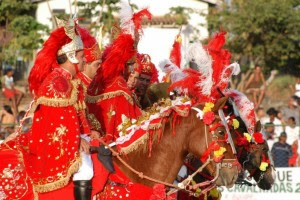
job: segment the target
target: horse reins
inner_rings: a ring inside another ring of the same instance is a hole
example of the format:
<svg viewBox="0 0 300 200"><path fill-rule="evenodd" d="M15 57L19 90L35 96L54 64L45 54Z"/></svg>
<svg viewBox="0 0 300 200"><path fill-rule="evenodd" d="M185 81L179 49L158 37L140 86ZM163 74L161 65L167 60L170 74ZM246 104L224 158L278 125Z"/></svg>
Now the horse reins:
<svg viewBox="0 0 300 200"><path fill-rule="evenodd" d="M209 185L210 186L201 191L202 194L204 194L208 192L208 191L216 186L214 183L218 178L219 177L221 168L232 168L232 166L236 166L235 163L231 164L227 163L223 163L223 161L232 161L236 162L236 158L234 159L222 159L222 163L216 163L216 175L213 179L209 181L205 181L201 183L191 186L191 188L188 188L188 186L191 182L192 181L194 176L199 173L203 171L203 170L210 162L214 162L214 161L209 154L209 156L205 163L198 168L194 173L190 175L185 179L177 185L168 183L157 179L155 179L143 174L143 172L140 172L136 170L128 164L127 163L127 162L123 160L118 152L114 150L111 146L100 139L98 139L100 143L104 145L104 146L112 151L113 156L116 156L119 161L126 167L135 174L139 176L140 178L148 180L155 183L162 184L171 188L173 188L168 193L168 195L172 194L180 190L184 190L189 193L194 195L195 197L195 192L194 192L189 189L197 189L197 188ZM208 149L208 145L207 126L205 126L205 141ZM214 135L216 134L212 130L213 138L217 138L217 143L218 141L218 136ZM234 146L230 147L234 149L233 152L236 152ZM223 127L224 125L222 121ZM226 132L228 128L229 127L227 127ZM230 134L230 132L227 133Z"/></svg>

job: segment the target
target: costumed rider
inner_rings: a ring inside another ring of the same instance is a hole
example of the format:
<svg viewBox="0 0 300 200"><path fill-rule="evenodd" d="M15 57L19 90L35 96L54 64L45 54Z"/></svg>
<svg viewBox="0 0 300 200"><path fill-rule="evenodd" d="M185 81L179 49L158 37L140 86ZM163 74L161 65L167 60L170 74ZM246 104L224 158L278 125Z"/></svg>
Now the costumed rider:
<svg viewBox="0 0 300 200"><path fill-rule="evenodd" d="M146 92L146 96L148 100L148 106L151 106L155 103L162 99L169 98L173 99L176 98L176 91L168 92L168 89L172 82L176 81L178 78L182 78L181 75L183 74L180 69L181 65L183 65L182 60L182 54L181 45L182 39L180 33L175 37L175 38L170 54L169 59L162 60L159 64L159 66L164 73L167 74L163 77L162 82L154 84L151 84L148 88Z"/></svg>
<svg viewBox="0 0 300 200"><path fill-rule="evenodd" d="M89 131L84 129L89 127L80 124L87 124L82 107L84 103L78 97L79 80L74 79L74 75L83 69L84 62L85 63L82 40L78 34L74 20L65 21L57 19L58 24L60 28L53 31L41 50L37 54L35 62L29 76L29 88L34 97L34 101L30 111L34 114L32 126L28 133L18 133L15 138L9 138L10 140L5 142L5 147L10 147L10 151L3 151L3 146L0 147L0 160L8 153L13 154L18 153L18 158L24 159L14 159L10 160L8 165L13 174L0 176L5 178L4 182L17 184L13 188L19 188L16 193L12 192L10 186L4 187L0 193L6 195L8 199L33 199L32 197L24 198L28 194L35 194L35 199L51 199L48 195L57 190L62 188L68 184L73 174L78 171L81 162L80 161L79 147L81 143L80 134ZM22 191L22 180L30 182L33 187L26 187L26 191ZM26 177L18 178L18 174L26 172ZM0 165L0 171L3 172L4 165ZM23 192L21 195L18 191Z"/></svg>
<svg viewBox="0 0 300 200"><path fill-rule="evenodd" d="M103 51L102 58L102 63L88 89L87 102L89 116L92 116L94 123L99 123L101 126L101 130L106 134L102 139L108 143L115 141L119 136L118 125L122 123L122 116L125 116L129 119L137 119L137 117L141 115L141 111L137 105L132 95L132 91L127 87L127 83L124 77L127 65L127 63L133 63L135 60L137 52L136 48L139 35L141 31L141 18L146 15L150 19L151 15L146 8L137 13L133 13L128 3L122 2L120 12L121 26L121 31L114 41ZM106 160L100 160L104 157L99 155L99 159L105 166L100 174L102 181L97 183L98 193L102 190L108 178L109 172L113 172L110 164L104 164L107 162L111 162L111 157Z"/></svg>
<svg viewBox="0 0 300 200"><path fill-rule="evenodd" d="M136 86L135 93L138 99L138 103L143 110L152 105L148 95L147 92L148 87L149 89L150 84L158 83L158 72L155 66L151 61L151 59L149 55L145 54L138 54L136 61L137 67L134 69L139 73L139 77Z"/></svg>
<svg viewBox="0 0 300 200"><path fill-rule="evenodd" d="M90 200L91 198L92 189L91 180L94 174L93 166L93 162L90 153L90 144L91 139L100 138L100 133L91 129L91 132L87 126L84 133L82 131L80 136L82 139L81 143L82 143L80 150L81 154L82 163L77 173L73 174L74 192L74 196L76 200ZM96 72L100 65L101 61L101 52L99 48L98 44L95 38L85 29L78 26L79 33L83 42L84 50L84 56L86 62L83 67L83 71L76 74L76 78L80 81L80 85L78 97L83 103L85 98L88 87L92 80L96 74ZM85 102L80 106L82 106L83 112L86 117L86 109ZM88 124L81 124L81 125L85 126Z"/></svg>

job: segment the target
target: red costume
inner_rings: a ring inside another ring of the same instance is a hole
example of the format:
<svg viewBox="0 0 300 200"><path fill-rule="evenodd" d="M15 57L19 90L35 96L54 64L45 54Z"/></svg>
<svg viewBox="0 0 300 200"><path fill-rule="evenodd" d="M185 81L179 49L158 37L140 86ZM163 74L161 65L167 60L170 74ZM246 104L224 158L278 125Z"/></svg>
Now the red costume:
<svg viewBox="0 0 300 200"><path fill-rule="evenodd" d="M82 161L82 165L89 166L95 169L91 172L89 168L84 167L83 169L79 168L79 172L73 175L73 182L71 182L65 187L46 194L41 194L40 197L41 198L49 200L52 199L56 199L61 196L62 198L70 200L75 199L76 193L74 197L74 184L76 189L78 184L79 186L81 181L85 182L91 180L91 175L93 171L97 174L99 169L99 164L96 162L99 162L97 158L97 154L92 154L93 165L91 165L90 159L90 155L83 152L81 152ZM90 63L96 60L100 60L101 53L95 38L85 29L80 27L77 27L79 31L84 47L84 54L86 61L86 67L89 67ZM78 98L82 104L82 111L80 116L82 116L84 120L82 120L82 126L87 128L81 130L81 136L82 136L89 141L89 136L87 136L90 132L88 123L85 117L87 113L86 112L86 107L84 102L88 86L92 82L91 78L84 74L84 72L80 72L76 74L76 79L79 83L78 92ZM93 187L97 188L97 181L96 179ZM90 197L85 196L86 199ZM88 186L90 188L90 182ZM90 142L93 143L93 141Z"/></svg>
<svg viewBox="0 0 300 200"><path fill-rule="evenodd" d="M30 111L34 112L33 123L30 131L25 134L20 133L17 137L10 141L5 143L0 146L0 159L4 158L9 154L11 158L8 163L0 166L0 177L7 177L3 181L3 187L0 188L0 194L8 199L33 199L33 193L40 193L49 192L63 187L68 184L70 178L77 170L80 164L80 159L78 150L80 132L89 132L88 126L82 126L85 120L83 112L84 102L78 96L79 81L74 79L70 73L59 66L56 60L57 56L65 54L74 65L75 69L78 62L76 55L76 51L83 50L83 46L80 37L76 34L75 25L71 20L67 22L58 20L58 22L61 27L52 32L49 38L45 43L43 48L38 54L29 77L29 82L30 90L35 96L33 106ZM14 182L16 191L22 193L21 197L17 197L10 189L10 183ZM26 189L20 187L26 185ZM7 165L9 168L2 168ZM9 175L16 172L16 175ZM13 172L7 174L7 171Z"/></svg>
<svg viewBox="0 0 300 200"><path fill-rule="evenodd" d="M126 115L130 119L135 119L142 114L141 113L133 98L132 93L129 89L123 75L125 71L126 63L131 59L135 58L137 51L136 51L134 42L135 35L132 30L140 31L141 17L146 14L150 19L151 15L146 9L136 14L131 14L128 21L124 21L121 18L121 25L122 31L112 44L105 49L102 56L102 64L88 89L87 102L89 116L91 124L97 124L101 126L93 126L96 130L105 132L105 141L113 141L120 136L117 128L122 121L122 115ZM103 170L100 175L102 179L101 183L98 182L98 191L94 191L94 194L100 192L103 188L107 180L109 174L107 170L103 168ZM133 25L133 29L127 27Z"/></svg>

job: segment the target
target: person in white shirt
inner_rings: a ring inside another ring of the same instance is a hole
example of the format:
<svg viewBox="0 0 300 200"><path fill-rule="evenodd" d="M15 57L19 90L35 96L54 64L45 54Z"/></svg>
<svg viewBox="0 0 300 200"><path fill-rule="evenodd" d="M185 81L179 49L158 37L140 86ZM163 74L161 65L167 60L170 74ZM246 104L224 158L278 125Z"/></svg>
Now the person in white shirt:
<svg viewBox="0 0 300 200"><path fill-rule="evenodd" d="M8 99L12 101L12 106L14 113L15 117L17 115L18 111L18 107L24 95L23 92L22 92L18 90L14 87L14 81L13 76L14 72L13 69L9 68L8 70L7 68L6 74L3 78L2 83L2 89L4 96Z"/></svg>
<svg viewBox="0 0 300 200"><path fill-rule="evenodd" d="M295 94L299 99L300 97L300 77L298 77L296 81L295 88Z"/></svg>
<svg viewBox="0 0 300 200"><path fill-rule="evenodd" d="M276 117L278 112L277 111L275 108L272 107L267 110L267 114L268 116L262 118L261 121L261 122L263 125L267 123L272 122L275 126L275 137L278 138L281 132L283 132L282 124L280 120Z"/></svg>
<svg viewBox="0 0 300 200"><path fill-rule="evenodd" d="M296 141L298 141L300 139L299 134L300 134L300 130L299 126L296 126L296 122L294 117L289 117L288 119L288 123L286 124L288 124L285 128L285 132L286 132L288 137L287 138L287 143L291 145Z"/></svg>

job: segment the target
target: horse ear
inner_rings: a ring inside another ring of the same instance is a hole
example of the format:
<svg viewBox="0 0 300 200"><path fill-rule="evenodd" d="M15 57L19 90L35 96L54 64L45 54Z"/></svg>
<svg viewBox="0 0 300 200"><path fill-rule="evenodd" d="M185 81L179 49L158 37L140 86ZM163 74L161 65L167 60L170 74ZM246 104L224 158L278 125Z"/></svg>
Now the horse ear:
<svg viewBox="0 0 300 200"><path fill-rule="evenodd" d="M218 102L216 102L214 107L213 108L213 112L218 112L219 109L223 108L227 101L229 97L221 97L221 98L216 101Z"/></svg>
<svg viewBox="0 0 300 200"><path fill-rule="evenodd" d="M261 130L262 126L260 121L257 121L255 125L255 130L253 131L258 132Z"/></svg>

